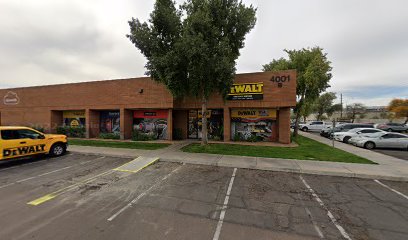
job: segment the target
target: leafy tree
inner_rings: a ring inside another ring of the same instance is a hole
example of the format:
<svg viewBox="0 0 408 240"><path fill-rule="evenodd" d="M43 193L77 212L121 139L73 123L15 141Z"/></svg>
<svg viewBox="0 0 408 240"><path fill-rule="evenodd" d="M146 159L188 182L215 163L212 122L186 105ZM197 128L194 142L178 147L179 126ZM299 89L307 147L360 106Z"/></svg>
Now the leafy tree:
<svg viewBox="0 0 408 240"><path fill-rule="evenodd" d="M313 107L315 112L317 113L317 120L321 120L321 119L323 115L324 114L332 111L333 103L333 102L336 98L336 97L335 93L331 92L328 92L321 94L316 100Z"/></svg>
<svg viewBox="0 0 408 240"><path fill-rule="evenodd" d="M355 121L357 115L360 114L364 114L366 109L366 107L361 103L354 103L352 104L347 106L346 109L348 118L352 120L352 123L354 123L354 119Z"/></svg>
<svg viewBox="0 0 408 240"><path fill-rule="evenodd" d="M314 108L313 102L308 102L307 100L304 104L304 106L301 110L300 115L303 119L303 120L305 123L307 118L313 111L313 106ZM296 121L296 118L295 119Z"/></svg>
<svg viewBox="0 0 408 240"><path fill-rule="evenodd" d="M400 118L406 118L405 120L405 124L407 124L408 120L408 99L394 99L389 103L388 107L388 111L389 111L395 114L395 117Z"/></svg>
<svg viewBox="0 0 408 240"><path fill-rule="evenodd" d="M341 111L342 109L342 104L336 104L332 105L329 109L327 109L326 113L329 118L336 112Z"/></svg>
<svg viewBox="0 0 408 240"><path fill-rule="evenodd" d="M173 0L156 0L155 6L148 23L142 23L137 19L132 18L129 22L131 33L127 36L147 59L147 72L154 80L165 84L175 98L181 98L187 96L193 96L201 100L203 113L207 112L207 105L209 96L217 92L226 97L233 80L236 70L236 60L240 55L239 50L244 47L245 36L255 25L256 19L255 15L256 10L252 5L247 7L239 0L187 0L178 11ZM208 143L206 114L202 114L202 144Z"/></svg>
<svg viewBox="0 0 408 240"><path fill-rule="evenodd" d="M315 47L311 48L304 48L300 50L284 50L288 55L289 59L282 58L275 60L273 60L268 64L263 65L263 71L273 71L293 69L297 69L297 87L296 91L297 97L297 104L294 110L296 115L294 135L297 135L298 131L298 121L307 104L314 101L319 95L322 92L329 87L329 82L332 76L331 71L332 70L331 63L327 58L327 54L323 53L323 49L319 47Z"/></svg>

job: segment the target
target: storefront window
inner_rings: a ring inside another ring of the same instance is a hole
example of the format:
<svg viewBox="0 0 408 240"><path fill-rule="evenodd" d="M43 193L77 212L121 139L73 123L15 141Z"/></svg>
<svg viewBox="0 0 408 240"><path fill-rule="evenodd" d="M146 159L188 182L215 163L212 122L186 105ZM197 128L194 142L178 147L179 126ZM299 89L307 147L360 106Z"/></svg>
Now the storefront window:
<svg viewBox="0 0 408 240"><path fill-rule="evenodd" d="M112 133L119 134L120 132L120 111L101 111L100 114L100 132L103 133Z"/></svg>
<svg viewBox="0 0 408 240"><path fill-rule="evenodd" d="M272 141L272 128L273 124L276 124L276 109L233 109L231 112L231 135L234 141Z"/></svg>
<svg viewBox="0 0 408 240"><path fill-rule="evenodd" d="M167 127L168 110L139 110L135 111L134 110L133 130L138 131L143 134L147 135L150 139L168 139L167 134Z"/></svg>
<svg viewBox="0 0 408 240"><path fill-rule="evenodd" d="M211 109L213 110L208 110L206 115L207 119L208 138L214 140L223 140L223 109ZM200 110L189 110L189 126L188 136L193 139L202 138L202 115Z"/></svg>
<svg viewBox="0 0 408 240"><path fill-rule="evenodd" d="M63 126L66 127L81 127L85 126L85 111L81 110L77 111L63 111Z"/></svg>

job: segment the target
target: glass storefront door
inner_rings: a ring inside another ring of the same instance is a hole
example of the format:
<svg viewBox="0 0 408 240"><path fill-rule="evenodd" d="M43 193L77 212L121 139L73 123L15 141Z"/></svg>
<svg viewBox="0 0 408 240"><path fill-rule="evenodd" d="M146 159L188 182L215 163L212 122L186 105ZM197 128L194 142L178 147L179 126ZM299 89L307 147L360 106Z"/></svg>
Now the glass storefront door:
<svg viewBox="0 0 408 240"><path fill-rule="evenodd" d="M207 120L208 138L214 140L223 140L223 109L211 109L207 111L206 117L207 115ZM188 138L193 139L201 139L202 135L202 115L200 110L189 110L188 129Z"/></svg>

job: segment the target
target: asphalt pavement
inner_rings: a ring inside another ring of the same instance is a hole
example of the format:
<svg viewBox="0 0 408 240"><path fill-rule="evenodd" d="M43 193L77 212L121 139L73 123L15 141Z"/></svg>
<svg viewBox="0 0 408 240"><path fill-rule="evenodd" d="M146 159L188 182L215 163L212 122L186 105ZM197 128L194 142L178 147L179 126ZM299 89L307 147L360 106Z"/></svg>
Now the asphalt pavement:
<svg viewBox="0 0 408 240"><path fill-rule="evenodd" d="M57 158L43 158L0 163L0 239L178 239L321 239L408 239L408 183L391 181L323 176L211 166L158 162L137 172L115 171L118 167L129 162L131 158L100 156L73 153Z"/></svg>

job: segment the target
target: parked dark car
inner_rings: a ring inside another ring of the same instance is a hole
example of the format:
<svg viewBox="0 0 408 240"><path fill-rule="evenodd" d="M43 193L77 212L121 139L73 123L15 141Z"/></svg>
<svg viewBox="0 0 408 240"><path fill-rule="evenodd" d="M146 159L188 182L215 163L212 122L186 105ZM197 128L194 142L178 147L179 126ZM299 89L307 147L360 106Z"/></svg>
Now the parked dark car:
<svg viewBox="0 0 408 240"><path fill-rule="evenodd" d="M386 131L391 132L404 132L408 131L408 127L404 124L396 123L383 123L385 124L380 124L376 125L376 128Z"/></svg>
<svg viewBox="0 0 408 240"><path fill-rule="evenodd" d="M325 137L328 138L332 137L334 131L335 132L345 132L355 128L374 128L374 125L372 124L351 123L350 123L346 123L348 124L341 124L335 127L334 130L332 128L328 128L324 129L320 132L320 135Z"/></svg>

